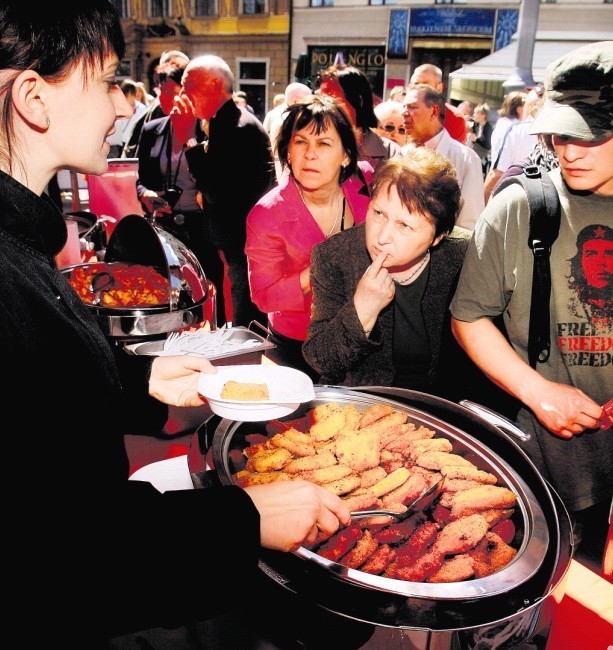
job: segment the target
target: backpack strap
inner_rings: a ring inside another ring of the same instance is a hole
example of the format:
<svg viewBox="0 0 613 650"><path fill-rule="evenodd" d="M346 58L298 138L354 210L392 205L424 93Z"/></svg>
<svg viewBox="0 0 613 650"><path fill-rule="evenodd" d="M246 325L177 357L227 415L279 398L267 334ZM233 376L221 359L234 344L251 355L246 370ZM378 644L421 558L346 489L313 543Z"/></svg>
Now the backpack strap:
<svg viewBox="0 0 613 650"><path fill-rule="evenodd" d="M551 344L550 337L550 308L551 278L549 261L552 245L559 235L560 221L560 203L556 188L545 170L537 165L527 163L521 165L521 172L511 174L502 180L495 189L496 193L511 183L518 183L523 187L527 195L530 219L528 245L533 253L533 276L529 328L528 351L529 363L535 369L537 362L542 363L547 361L550 355Z"/></svg>

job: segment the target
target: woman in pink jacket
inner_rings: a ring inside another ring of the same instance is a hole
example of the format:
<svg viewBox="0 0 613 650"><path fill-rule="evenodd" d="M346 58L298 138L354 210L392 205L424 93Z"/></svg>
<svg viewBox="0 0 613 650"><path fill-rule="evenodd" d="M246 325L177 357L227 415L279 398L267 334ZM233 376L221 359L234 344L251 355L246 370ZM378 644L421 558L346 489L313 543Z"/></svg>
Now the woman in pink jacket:
<svg viewBox="0 0 613 650"><path fill-rule="evenodd" d="M285 172L279 185L263 196L248 215L246 248L252 300L260 309L268 314L269 340L277 345L270 355L276 362L302 370L316 380L317 376L304 359L301 353L311 312L310 262L312 247L333 235L364 221L369 203L368 186L373 170L369 163L358 163L358 147L351 124L345 112L329 97L313 95L288 109L277 144L280 162Z"/></svg>

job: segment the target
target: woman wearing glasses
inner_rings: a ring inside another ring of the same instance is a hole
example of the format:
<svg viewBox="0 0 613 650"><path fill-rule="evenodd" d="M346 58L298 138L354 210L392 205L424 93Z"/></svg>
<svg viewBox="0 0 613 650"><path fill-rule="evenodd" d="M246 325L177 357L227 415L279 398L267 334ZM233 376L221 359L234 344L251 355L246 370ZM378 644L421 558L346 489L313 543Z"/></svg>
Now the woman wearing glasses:
<svg viewBox="0 0 613 650"><path fill-rule="evenodd" d="M390 139L401 147L401 151L404 155L408 149L407 145L410 145L410 140L406 132L403 115L403 105L398 101L389 101L383 102L374 107L374 111L378 121L378 125L375 129L380 136Z"/></svg>
<svg viewBox="0 0 613 650"><path fill-rule="evenodd" d="M396 386L454 398L459 384L465 385L465 375L447 370L448 365L462 363L463 354L452 339L448 306L453 295L468 242L467 238L450 237L459 208L460 192L454 167L444 156L421 146L410 150L404 159L388 160L376 171L371 187L371 200L365 222L314 247L311 260L312 315L303 349L304 357L321 375L321 383L353 386L368 385Z"/></svg>

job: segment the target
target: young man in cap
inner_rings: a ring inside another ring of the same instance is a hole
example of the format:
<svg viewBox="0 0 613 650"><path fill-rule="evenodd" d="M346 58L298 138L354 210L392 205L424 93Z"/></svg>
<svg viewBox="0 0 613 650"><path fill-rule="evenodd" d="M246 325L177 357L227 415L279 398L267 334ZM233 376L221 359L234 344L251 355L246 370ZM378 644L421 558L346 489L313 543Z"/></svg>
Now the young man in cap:
<svg viewBox="0 0 613 650"><path fill-rule="evenodd" d="M511 185L494 196L477 223L451 307L453 333L479 368L495 383L523 403L516 422L532 439L519 443L562 498L577 523L596 525L597 534L604 537L613 484L613 437L607 427L612 423L602 407L613 395L612 364L613 338L613 314L611 296L613 288L613 245L610 226L613 207L613 40L579 48L548 66L546 78L547 102L532 124L532 134L550 134L561 166L549 172L561 201L561 222L559 235L551 248L550 357L534 369L528 363L527 346L532 283L533 255L528 245L529 217L526 193L517 185ZM596 315L590 309L577 309L579 298L571 261L583 248L579 235L588 231L592 242L597 239L598 268L595 272L602 300ZM502 313L510 343L491 321Z"/></svg>

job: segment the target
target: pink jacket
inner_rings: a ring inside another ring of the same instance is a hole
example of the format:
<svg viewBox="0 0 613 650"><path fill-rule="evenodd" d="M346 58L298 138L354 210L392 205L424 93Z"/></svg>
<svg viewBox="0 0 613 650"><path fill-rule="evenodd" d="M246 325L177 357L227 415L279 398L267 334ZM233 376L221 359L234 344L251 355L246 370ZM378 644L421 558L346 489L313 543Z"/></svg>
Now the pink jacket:
<svg viewBox="0 0 613 650"><path fill-rule="evenodd" d="M287 337L304 341L310 319L311 295L304 295L300 283L299 276L302 270L309 266L313 246L324 241L325 237L302 201L293 178L285 174L278 185L262 197L249 213L247 219L247 236L245 250L248 259L250 288L252 299L259 309L268 314L269 324L274 330ZM364 221L370 200L365 185L360 178L354 176L343 183L343 191L353 213L356 224ZM371 182L373 170L369 163L359 162L366 184Z"/></svg>

